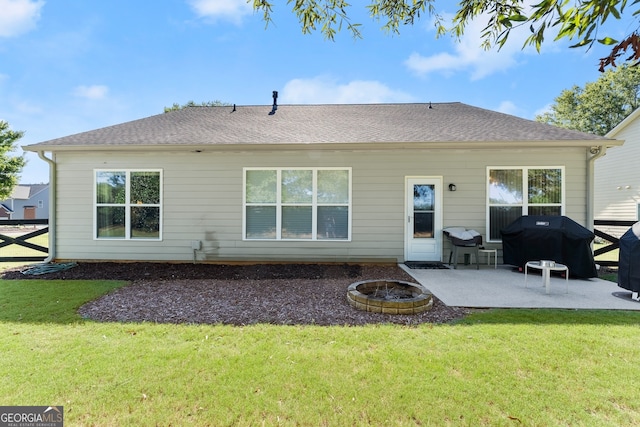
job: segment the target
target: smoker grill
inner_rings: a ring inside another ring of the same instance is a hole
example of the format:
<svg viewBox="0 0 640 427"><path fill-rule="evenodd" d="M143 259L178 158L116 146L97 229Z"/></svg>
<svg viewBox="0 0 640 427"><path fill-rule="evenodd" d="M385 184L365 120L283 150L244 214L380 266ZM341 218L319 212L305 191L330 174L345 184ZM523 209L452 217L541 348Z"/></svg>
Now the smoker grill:
<svg viewBox="0 0 640 427"><path fill-rule="evenodd" d="M527 261L551 260L568 266L571 275L578 278L588 278L598 276L592 250L590 245L595 236L592 232L566 216L521 216L505 228L501 230L503 246L503 255L504 263L523 268Z"/></svg>
<svg viewBox="0 0 640 427"><path fill-rule="evenodd" d="M637 295L640 291L640 222L636 222L619 240L619 253L618 276L618 286L631 291Z"/></svg>
<svg viewBox="0 0 640 427"><path fill-rule="evenodd" d="M443 230L443 232L450 242L452 246L449 258L449 265L451 265L453 256L454 268L455 270L457 266L458 250L471 250L475 257L476 264L476 268L479 269L478 251L479 247L482 243L482 236L477 231L468 229L461 227L450 227Z"/></svg>

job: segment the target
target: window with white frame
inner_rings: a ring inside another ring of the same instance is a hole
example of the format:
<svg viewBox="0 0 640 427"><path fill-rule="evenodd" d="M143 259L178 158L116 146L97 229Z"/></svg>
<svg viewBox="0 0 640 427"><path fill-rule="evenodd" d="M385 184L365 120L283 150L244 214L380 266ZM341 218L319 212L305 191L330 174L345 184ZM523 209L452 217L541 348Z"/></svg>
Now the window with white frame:
<svg viewBox="0 0 640 427"><path fill-rule="evenodd" d="M520 216L525 215L564 215L564 167L488 167L488 187L487 191L488 203L488 230L489 240L501 240L500 231Z"/></svg>
<svg viewBox="0 0 640 427"><path fill-rule="evenodd" d="M351 168L245 168L244 173L245 180L244 189L244 239L281 240L350 240L351 184Z"/></svg>
<svg viewBox="0 0 640 427"><path fill-rule="evenodd" d="M98 239L144 239L161 240L161 215L162 175L160 170L95 170L95 211L95 233L94 237Z"/></svg>

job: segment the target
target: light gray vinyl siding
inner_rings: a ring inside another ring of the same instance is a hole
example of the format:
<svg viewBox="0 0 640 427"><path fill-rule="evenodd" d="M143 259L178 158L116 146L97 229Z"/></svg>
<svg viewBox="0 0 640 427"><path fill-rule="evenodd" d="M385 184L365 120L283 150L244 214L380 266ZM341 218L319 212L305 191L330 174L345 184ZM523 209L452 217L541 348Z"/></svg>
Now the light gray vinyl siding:
<svg viewBox="0 0 640 427"><path fill-rule="evenodd" d="M57 152L57 259L72 260L192 261L191 241L202 240L202 250L197 252L197 261L295 261L322 262L403 261L406 217L405 206L405 176L443 177L443 226L462 225L486 233L486 175L488 166L565 166L566 214L583 225L586 221L586 154L584 148L546 149L525 150L423 150L337 151L183 152L160 153ZM352 241L264 241L242 240L243 194L243 170L248 167L352 167ZM162 241L126 240L94 240L94 173L95 169L110 170L163 169ZM448 183L456 183L457 192L448 191ZM444 243L443 258L448 259L448 246Z"/></svg>
<svg viewBox="0 0 640 427"><path fill-rule="evenodd" d="M636 119L616 134L616 138L625 140L624 145L619 147L613 147L608 149L605 156L596 160L595 165L594 215L595 219L608 220L638 220L638 206L640 202L640 120Z"/></svg>

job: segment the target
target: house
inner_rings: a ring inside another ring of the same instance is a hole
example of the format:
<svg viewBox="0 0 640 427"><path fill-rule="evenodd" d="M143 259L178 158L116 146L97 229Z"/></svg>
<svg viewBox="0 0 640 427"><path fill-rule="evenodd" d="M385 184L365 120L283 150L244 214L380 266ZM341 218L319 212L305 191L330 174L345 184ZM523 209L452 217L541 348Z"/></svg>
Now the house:
<svg viewBox="0 0 640 427"><path fill-rule="evenodd" d="M14 220L33 219L47 219L49 216L49 184L22 184L15 186L9 199L0 202L0 219L10 219Z"/></svg>
<svg viewBox="0 0 640 427"><path fill-rule="evenodd" d="M597 153L620 141L564 129L459 103L344 105L276 105L276 95L272 106L192 107L22 147L49 161L56 204L51 258L58 260L105 260L247 262L291 261L308 262L395 262L449 259L449 246L441 230L447 226L462 226L481 232L488 247L500 248L500 229L522 214L563 214L588 227L592 217L592 169Z"/></svg>
<svg viewBox="0 0 640 427"><path fill-rule="evenodd" d="M625 141L624 146L614 148L606 151L606 155L596 161L595 174L594 209L595 219L604 220L640 221L640 169L637 164L640 157L640 110L639 108L604 136ZM621 234L629 227L625 227Z"/></svg>

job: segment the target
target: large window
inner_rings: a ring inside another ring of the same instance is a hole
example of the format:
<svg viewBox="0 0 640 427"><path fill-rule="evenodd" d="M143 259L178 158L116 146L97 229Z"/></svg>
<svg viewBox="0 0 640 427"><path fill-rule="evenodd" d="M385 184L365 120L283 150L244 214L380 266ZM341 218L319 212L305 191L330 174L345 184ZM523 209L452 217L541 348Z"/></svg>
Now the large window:
<svg viewBox="0 0 640 427"><path fill-rule="evenodd" d="M350 240L350 230L351 169L347 168L298 168L259 169L245 168L244 202L245 206L244 229L245 239L296 240Z"/></svg>
<svg viewBox="0 0 640 427"><path fill-rule="evenodd" d="M161 236L161 170L143 170L137 171L122 170L118 171L108 170L96 170L95 175L95 239L152 239L159 240Z"/></svg>
<svg viewBox="0 0 640 427"><path fill-rule="evenodd" d="M501 240L500 230L522 215L564 215L564 187L563 183L564 167L544 168L528 167L504 168L488 168L488 227L490 240Z"/></svg>

